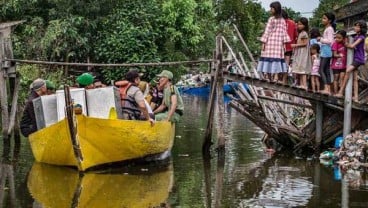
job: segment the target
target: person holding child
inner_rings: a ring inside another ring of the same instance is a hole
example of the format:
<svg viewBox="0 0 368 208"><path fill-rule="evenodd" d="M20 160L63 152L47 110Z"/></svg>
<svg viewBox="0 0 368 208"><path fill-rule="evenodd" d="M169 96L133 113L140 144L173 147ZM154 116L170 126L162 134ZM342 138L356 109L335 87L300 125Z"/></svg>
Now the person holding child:
<svg viewBox="0 0 368 208"><path fill-rule="evenodd" d="M284 73L288 73L288 68L285 62L284 55L285 52L284 47L286 43L290 42L290 39L287 33L286 23L284 19L281 14L281 6L280 2L276 1L270 4L270 11L272 16L269 18L264 32L260 40L262 43L262 50L257 69L258 71L263 73L266 79L273 80L275 74Z"/></svg>
<svg viewBox="0 0 368 208"><path fill-rule="evenodd" d="M331 62L331 68L333 72L334 76L333 87L333 94L337 94L344 78L345 73L346 69L346 65L347 59L346 60L347 54L347 50L345 46L346 35L346 31L342 30L339 30L335 35L335 40L333 44L332 43L332 48L333 56Z"/></svg>
<svg viewBox="0 0 368 208"><path fill-rule="evenodd" d="M311 79L312 91L315 92L319 91L320 87L320 80L319 82L320 76L319 72L320 62L320 48L319 44L315 43L316 44L311 45L310 50L311 52L312 64Z"/></svg>
<svg viewBox="0 0 368 208"><path fill-rule="evenodd" d="M308 88L307 81L307 75L310 74L312 67L310 52L309 46L308 23L308 19L304 17L301 17L297 23L298 33L298 37L297 42L298 43L290 45L294 48L293 57L293 68L292 72L298 75L299 77L300 83L300 87L306 90Z"/></svg>
<svg viewBox="0 0 368 208"><path fill-rule="evenodd" d="M354 42L351 44L347 43L346 46L348 48L354 49L354 52L353 61L351 65L347 66L346 70L346 74L342 83L341 87L339 91L336 95L338 97L342 97L347 83L351 73L355 74L354 75L353 84L354 93L353 94L353 100L357 102L358 102L358 86L357 69L361 66L365 64L364 43L365 38L367 31L367 25L365 21L363 20L358 20L354 25L354 30L356 34L354 37Z"/></svg>

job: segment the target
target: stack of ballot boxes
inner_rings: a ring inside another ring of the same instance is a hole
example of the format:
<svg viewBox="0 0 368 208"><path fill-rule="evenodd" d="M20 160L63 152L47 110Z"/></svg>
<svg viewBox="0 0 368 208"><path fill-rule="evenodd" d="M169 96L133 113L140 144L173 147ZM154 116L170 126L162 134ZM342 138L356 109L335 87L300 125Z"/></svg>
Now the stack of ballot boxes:
<svg viewBox="0 0 368 208"><path fill-rule="evenodd" d="M36 118L37 128L38 130L49 126L57 122L58 121L57 110L57 101L55 93L54 95L48 95L42 96L37 98L32 101L33 102L34 110Z"/></svg>
<svg viewBox="0 0 368 208"><path fill-rule="evenodd" d="M82 114L91 117L108 119L111 113L120 119L122 118L121 99L119 89L112 86L110 87L99 88L86 90L83 88L78 88L70 89L70 93L73 105L77 105L81 106L82 110ZM55 92L57 94L41 96L33 100L33 102L36 118L37 125L37 129L41 129L49 126L65 118L65 99L64 90L59 90Z"/></svg>
<svg viewBox="0 0 368 208"><path fill-rule="evenodd" d="M82 114L84 115L88 115L87 112L86 94L86 90L83 88L72 88L74 89L70 89L70 95L74 106L75 105L80 105L82 109ZM58 90L56 91L57 105L57 115L58 121L59 121L65 118L66 113L65 112L65 99L64 90Z"/></svg>
<svg viewBox="0 0 368 208"><path fill-rule="evenodd" d="M87 106L88 116L98 118L103 118L107 119L112 111L117 114L117 118L122 118L121 99L119 89L113 86L109 86L109 87L98 88L94 89L86 90L86 94Z"/></svg>

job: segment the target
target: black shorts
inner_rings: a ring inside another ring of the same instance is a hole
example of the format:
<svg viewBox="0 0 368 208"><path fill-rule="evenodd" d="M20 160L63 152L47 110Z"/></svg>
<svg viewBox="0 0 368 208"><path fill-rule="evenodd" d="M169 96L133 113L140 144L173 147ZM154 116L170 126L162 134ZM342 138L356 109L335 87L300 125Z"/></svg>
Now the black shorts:
<svg viewBox="0 0 368 208"><path fill-rule="evenodd" d="M351 65L355 67L355 69L359 69L359 65L360 66L364 65L364 63L361 63L354 61L353 62Z"/></svg>
<svg viewBox="0 0 368 208"><path fill-rule="evenodd" d="M332 69L333 74L338 74L342 72L346 72L346 69Z"/></svg>
<svg viewBox="0 0 368 208"><path fill-rule="evenodd" d="M284 56L292 56L292 51L286 51L284 54Z"/></svg>

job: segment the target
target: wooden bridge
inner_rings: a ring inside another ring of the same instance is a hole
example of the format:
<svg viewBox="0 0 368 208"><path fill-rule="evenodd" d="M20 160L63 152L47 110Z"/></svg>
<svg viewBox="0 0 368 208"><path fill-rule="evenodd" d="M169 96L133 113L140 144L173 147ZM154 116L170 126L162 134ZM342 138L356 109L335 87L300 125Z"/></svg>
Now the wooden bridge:
<svg viewBox="0 0 368 208"><path fill-rule="evenodd" d="M346 96L342 98L316 92L297 87L261 79L262 75L255 70L256 62L239 33L238 36L247 50L251 62L247 63L241 53L235 54L224 37L217 37L216 46L216 52L212 77L211 94L210 100L209 115L205 140L203 147L204 151L208 151L210 144L210 140L212 129L212 121L214 117L214 109L217 104L218 110L218 121L219 127L217 128L218 142L218 149L224 148L225 144L224 134L222 129L224 105L221 98L223 95L221 90L225 80L234 82L247 84L248 90L240 88L236 90L238 97L233 99L229 105L246 117L258 126L266 133L264 139L265 142L273 140L295 151L307 149L313 149L317 152L325 145L329 144L338 136L343 134L345 137L352 129L363 128L367 128L368 122L366 118L368 114L368 89L366 88L360 92L359 98L359 102L353 102L351 94L352 83L351 78L347 86ZM233 61L236 65L235 73L227 70L223 60L223 45L227 47L227 51L232 55ZM352 50L348 51L348 64L352 59ZM367 85L367 82L361 79L362 85Z"/></svg>
<svg viewBox="0 0 368 208"><path fill-rule="evenodd" d="M280 83L276 82L272 82L257 78L240 74L225 72L223 72L224 77L226 80L230 80L236 82L245 83L252 86L260 87L271 90L280 92L307 99L311 101L322 102L329 107L343 111L344 109L344 98L341 98L317 92L312 92L311 90L307 90L293 86L288 85L284 85ZM361 101L359 102L355 102L351 101L353 109L361 111L368 112L367 95L368 89L367 89L360 93ZM278 100L279 102L283 102L282 100Z"/></svg>

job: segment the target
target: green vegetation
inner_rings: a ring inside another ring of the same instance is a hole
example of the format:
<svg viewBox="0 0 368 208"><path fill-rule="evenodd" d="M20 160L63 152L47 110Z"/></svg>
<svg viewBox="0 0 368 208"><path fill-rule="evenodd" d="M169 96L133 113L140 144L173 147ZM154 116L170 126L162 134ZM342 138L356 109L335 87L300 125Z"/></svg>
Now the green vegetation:
<svg viewBox="0 0 368 208"><path fill-rule="evenodd" d="M0 18L2 22L17 20L27 20L23 24L16 27L13 37L14 57L20 59L41 60L67 62L120 63L176 61L206 59L212 58L215 47L215 35L220 34L225 36L235 50L244 51L242 44L236 37L232 25L236 24L253 54L258 54L260 45L256 38L261 35L265 23L270 13L262 8L258 0L221 0L217 1L207 0L144 0L140 1L118 0L90 0L86 1L74 0L16 0L0 2ZM345 4L349 0L321 0L320 6L316 10L311 21L312 25L318 26L323 13L337 6ZM121 79L128 68L94 68L103 75L106 82ZM51 66L22 67L40 71L31 74L52 76L44 72L52 70L60 72L53 76L55 80L59 80L60 73L69 68L57 68ZM153 78L163 67L140 68L146 72L144 78L149 80ZM186 72L189 68L182 67L165 67L175 73L176 77ZM292 19L297 20L301 15L290 8L285 8ZM23 78L27 82L33 78L27 73L22 73L27 78ZM203 69L207 69L205 64Z"/></svg>

